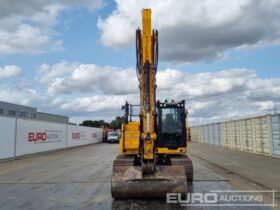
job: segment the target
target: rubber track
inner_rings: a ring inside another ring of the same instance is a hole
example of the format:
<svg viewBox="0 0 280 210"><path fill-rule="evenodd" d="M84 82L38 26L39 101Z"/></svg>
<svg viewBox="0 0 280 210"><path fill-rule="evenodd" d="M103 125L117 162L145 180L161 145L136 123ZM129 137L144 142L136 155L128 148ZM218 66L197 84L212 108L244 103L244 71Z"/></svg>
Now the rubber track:
<svg viewBox="0 0 280 210"><path fill-rule="evenodd" d="M193 180L193 167L192 160L187 156L178 156L174 157L171 157L171 161L172 165L184 165L186 170L186 174L187 180L188 182L192 182Z"/></svg>

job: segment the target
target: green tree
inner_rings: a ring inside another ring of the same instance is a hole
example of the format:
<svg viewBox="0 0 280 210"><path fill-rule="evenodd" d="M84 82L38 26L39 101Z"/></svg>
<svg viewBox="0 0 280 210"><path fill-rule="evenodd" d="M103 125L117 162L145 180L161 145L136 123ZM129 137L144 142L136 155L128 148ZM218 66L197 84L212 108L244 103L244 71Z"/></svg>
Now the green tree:
<svg viewBox="0 0 280 210"><path fill-rule="evenodd" d="M111 128L115 130L120 129L121 129L122 124L125 122L125 117L122 117L118 116L114 119L116 120L111 121L110 125L108 126Z"/></svg>
<svg viewBox="0 0 280 210"><path fill-rule="evenodd" d="M116 118L109 123L108 123L103 120L87 120L83 121L80 125L84 126L93 127L98 127L96 128L104 127L114 129L114 130L121 129L122 124L125 122L125 117L123 117L117 116Z"/></svg>
<svg viewBox="0 0 280 210"><path fill-rule="evenodd" d="M91 120L86 120L84 121L79 125L91 127L99 127L97 128L104 127L109 127L109 123L108 123L103 120L93 120L95 121Z"/></svg>

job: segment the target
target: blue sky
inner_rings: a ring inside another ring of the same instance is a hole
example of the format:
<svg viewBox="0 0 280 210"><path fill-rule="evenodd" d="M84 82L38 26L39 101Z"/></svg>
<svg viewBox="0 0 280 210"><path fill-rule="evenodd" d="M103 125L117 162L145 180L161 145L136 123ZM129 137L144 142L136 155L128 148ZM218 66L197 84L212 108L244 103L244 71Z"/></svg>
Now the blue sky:
<svg viewBox="0 0 280 210"><path fill-rule="evenodd" d="M176 15L165 13L175 0L169 0L161 4L155 1L104 1L100 0L92 1L83 0L79 1L51 1L47 3L29 2L28 12L18 4L18 9L12 8L7 0L0 3L0 26L3 26L0 32L4 38L0 39L0 77L1 85L0 100L27 105L35 106L42 111L69 115L73 121L79 122L87 118L96 119L103 118L109 120L120 114L119 106L126 100L138 100L137 82L134 75L135 61L134 30L141 25L141 8L150 6L153 10L153 23L160 35L159 96L165 98L171 97L188 99L192 121L199 118L209 121L224 120L225 114L230 118L237 118L248 114L252 115L270 112L276 107L280 109L279 89L280 19L279 3L274 1L261 1L254 5L251 1L214 3L210 0L199 2L187 1L178 3L174 8ZM110 103L110 99L115 102L111 107L104 103ZM213 110L218 104L220 110ZM241 104L248 108L240 109ZM118 76L118 72L122 72L123 76ZM191 11L188 15L183 11ZM223 103L219 102L223 97Z"/></svg>

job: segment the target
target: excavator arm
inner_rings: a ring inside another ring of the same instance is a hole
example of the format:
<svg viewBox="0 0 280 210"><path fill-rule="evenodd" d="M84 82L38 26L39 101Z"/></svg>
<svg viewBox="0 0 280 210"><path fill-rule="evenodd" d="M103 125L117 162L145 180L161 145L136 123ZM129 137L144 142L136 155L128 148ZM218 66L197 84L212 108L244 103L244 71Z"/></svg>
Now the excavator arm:
<svg viewBox="0 0 280 210"><path fill-rule="evenodd" d="M135 121L131 121L130 107L136 106L126 103L124 107L126 118L126 123L122 125L122 137L120 141L120 153L113 164L111 192L113 198L141 198L146 197L150 198L155 197L160 198L164 198L167 193L180 193L185 195L187 191L187 179L192 179L192 163L185 154L186 150L186 141L185 134L186 130L185 123L185 102L173 103L162 103L156 100L156 78L158 58L158 34L157 30L152 30L151 15L151 9L142 9L142 30L136 29L136 71L139 82L140 94L140 122ZM127 120L130 115L130 121Z"/></svg>
<svg viewBox="0 0 280 210"><path fill-rule="evenodd" d="M158 32L151 29L151 9L144 9L142 12L142 32L139 28L136 32L136 41L137 45L136 49L137 61L137 73L140 85L140 118L142 123L140 125L141 138L142 146L141 150L142 158L142 169L144 173L153 173L155 166L155 155L154 146L157 136L155 132L156 108L156 96L155 92L156 88L156 77L158 48L157 47L158 40L157 38Z"/></svg>

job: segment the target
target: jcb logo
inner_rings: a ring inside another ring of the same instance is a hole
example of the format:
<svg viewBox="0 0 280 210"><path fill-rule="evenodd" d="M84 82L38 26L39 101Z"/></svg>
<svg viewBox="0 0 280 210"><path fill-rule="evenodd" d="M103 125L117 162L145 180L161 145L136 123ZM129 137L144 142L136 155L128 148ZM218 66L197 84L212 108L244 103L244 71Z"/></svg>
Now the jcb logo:
<svg viewBox="0 0 280 210"><path fill-rule="evenodd" d="M46 132L29 132L28 135L28 140L29 142L36 141L46 141L47 137Z"/></svg>

